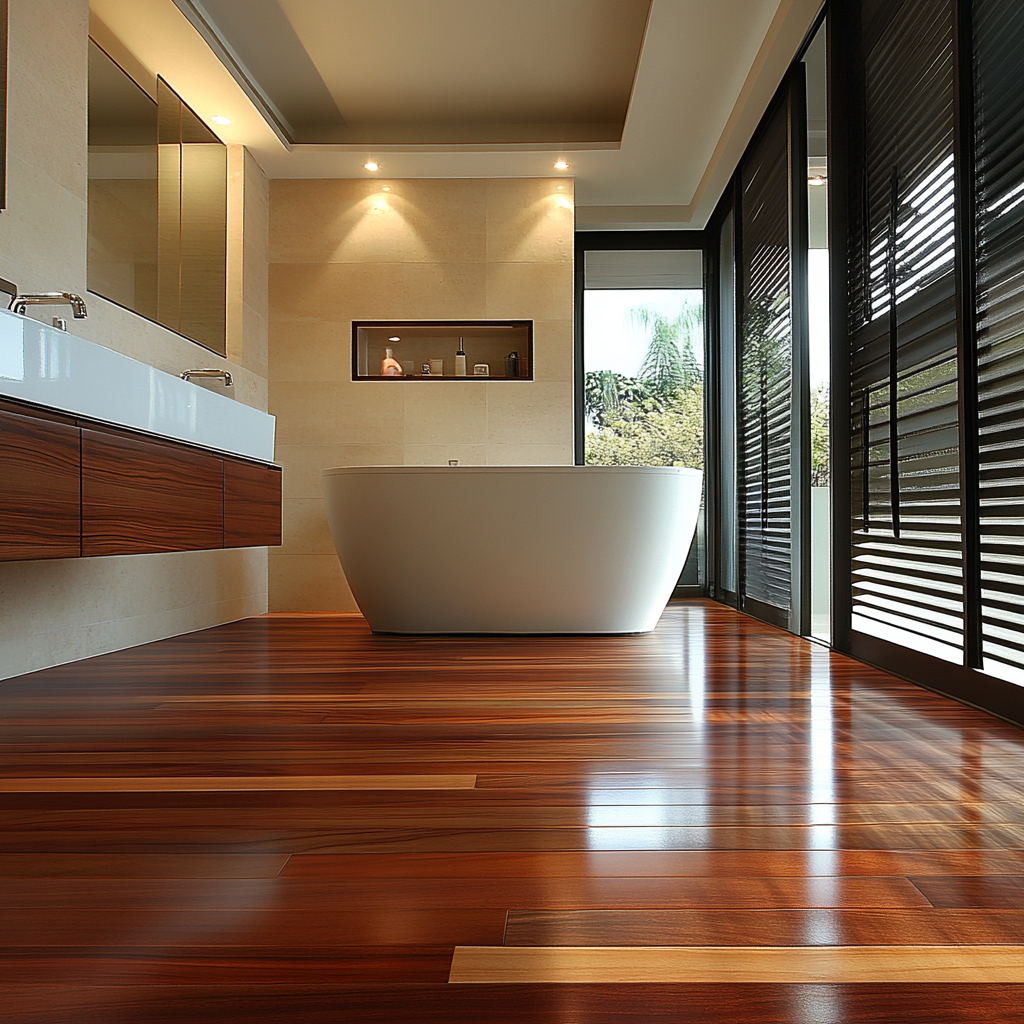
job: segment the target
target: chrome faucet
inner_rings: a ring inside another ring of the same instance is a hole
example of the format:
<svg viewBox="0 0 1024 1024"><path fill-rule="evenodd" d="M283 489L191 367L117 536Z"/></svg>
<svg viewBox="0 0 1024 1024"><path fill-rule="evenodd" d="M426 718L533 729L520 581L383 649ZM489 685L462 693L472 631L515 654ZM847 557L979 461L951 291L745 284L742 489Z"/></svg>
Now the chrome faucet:
<svg viewBox="0 0 1024 1024"><path fill-rule="evenodd" d="M87 317L87 311L85 302L79 295L69 292L48 292L44 293L22 294L15 295L8 308L15 313L24 314L28 305L71 305L74 319L82 319Z"/></svg>
<svg viewBox="0 0 1024 1024"><path fill-rule="evenodd" d="M198 368L184 371L178 375L184 380L189 381L192 377L211 378L223 378L225 387L231 387L233 383L232 377L230 372L223 370L219 370L212 368Z"/></svg>

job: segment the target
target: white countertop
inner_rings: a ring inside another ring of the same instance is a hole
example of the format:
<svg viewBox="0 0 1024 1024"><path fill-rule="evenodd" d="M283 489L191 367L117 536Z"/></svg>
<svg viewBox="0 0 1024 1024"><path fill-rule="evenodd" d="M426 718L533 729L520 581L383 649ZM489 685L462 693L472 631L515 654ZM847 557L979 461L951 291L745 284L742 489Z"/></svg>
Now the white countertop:
<svg viewBox="0 0 1024 1024"><path fill-rule="evenodd" d="M270 463L274 456L275 417L106 348L21 315L0 309L0 394L70 413Z"/></svg>

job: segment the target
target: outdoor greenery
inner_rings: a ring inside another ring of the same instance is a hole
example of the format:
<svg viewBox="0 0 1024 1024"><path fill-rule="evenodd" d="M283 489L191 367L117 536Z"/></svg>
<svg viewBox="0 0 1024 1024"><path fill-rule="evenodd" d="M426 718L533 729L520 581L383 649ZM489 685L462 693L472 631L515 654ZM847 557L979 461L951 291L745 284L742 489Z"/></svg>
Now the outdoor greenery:
<svg viewBox="0 0 1024 1024"><path fill-rule="evenodd" d="M811 462L811 485L815 487L830 486L829 457L829 388L827 384L822 384L811 390L810 398Z"/></svg>
<svg viewBox="0 0 1024 1024"><path fill-rule="evenodd" d="M586 463L606 465L673 465L703 469L703 373L694 351L694 336L700 337L702 308L691 305L673 319L644 306L629 311L635 326L649 334L648 347L637 377L628 377L609 371L589 371L585 376L584 392L586 412L590 427L586 437Z"/></svg>
<svg viewBox="0 0 1024 1024"><path fill-rule="evenodd" d="M694 353L694 337L700 338L703 311L695 305L672 319L643 306L629 311L634 324L649 334L648 348L636 378L608 371L592 371L585 374L584 399L589 428L586 438L586 463L604 465L673 465L703 469L703 373ZM748 305L744 326L748 348L747 400L765 401L772 375L781 372L787 339L778 335L779 311L774 303L766 302ZM811 486L829 486L829 391L827 383L811 390Z"/></svg>

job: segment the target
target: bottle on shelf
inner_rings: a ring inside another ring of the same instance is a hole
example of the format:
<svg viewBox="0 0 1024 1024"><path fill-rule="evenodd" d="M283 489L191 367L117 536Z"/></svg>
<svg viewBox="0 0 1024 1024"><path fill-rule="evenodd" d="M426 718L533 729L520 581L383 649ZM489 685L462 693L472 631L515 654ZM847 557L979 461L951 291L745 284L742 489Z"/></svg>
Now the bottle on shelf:
<svg viewBox="0 0 1024 1024"><path fill-rule="evenodd" d="M505 376L508 378L514 378L518 377L518 364L519 362L518 351L511 351L505 360Z"/></svg>
<svg viewBox="0 0 1024 1024"><path fill-rule="evenodd" d="M466 361L466 355L464 349L464 340L461 336L459 339L459 346L455 356L455 376L464 378L467 374Z"/></svg>
<svg viewBox="0 0 1024 1024"><path fill-rule="evenodd" d="M392 348L388 347L385 350L385 356L382 361L381 376L404 376L404 371L400 363L394 358Z"/></svg>

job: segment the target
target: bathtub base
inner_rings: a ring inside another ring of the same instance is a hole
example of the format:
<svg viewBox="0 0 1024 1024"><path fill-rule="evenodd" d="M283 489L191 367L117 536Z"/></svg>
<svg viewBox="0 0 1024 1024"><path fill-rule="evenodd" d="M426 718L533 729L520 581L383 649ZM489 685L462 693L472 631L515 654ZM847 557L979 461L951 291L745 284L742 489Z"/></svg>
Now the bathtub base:
<svg viewBox="0 0 1024 1024"><path fill-rule="evenodd" d="M559 635L644 633L653 629L679 577L694 531L700 502L701 472L669 467L359 467L324 471L329 520L342 567L358 606L375 633L402 635Z"/></svg>

